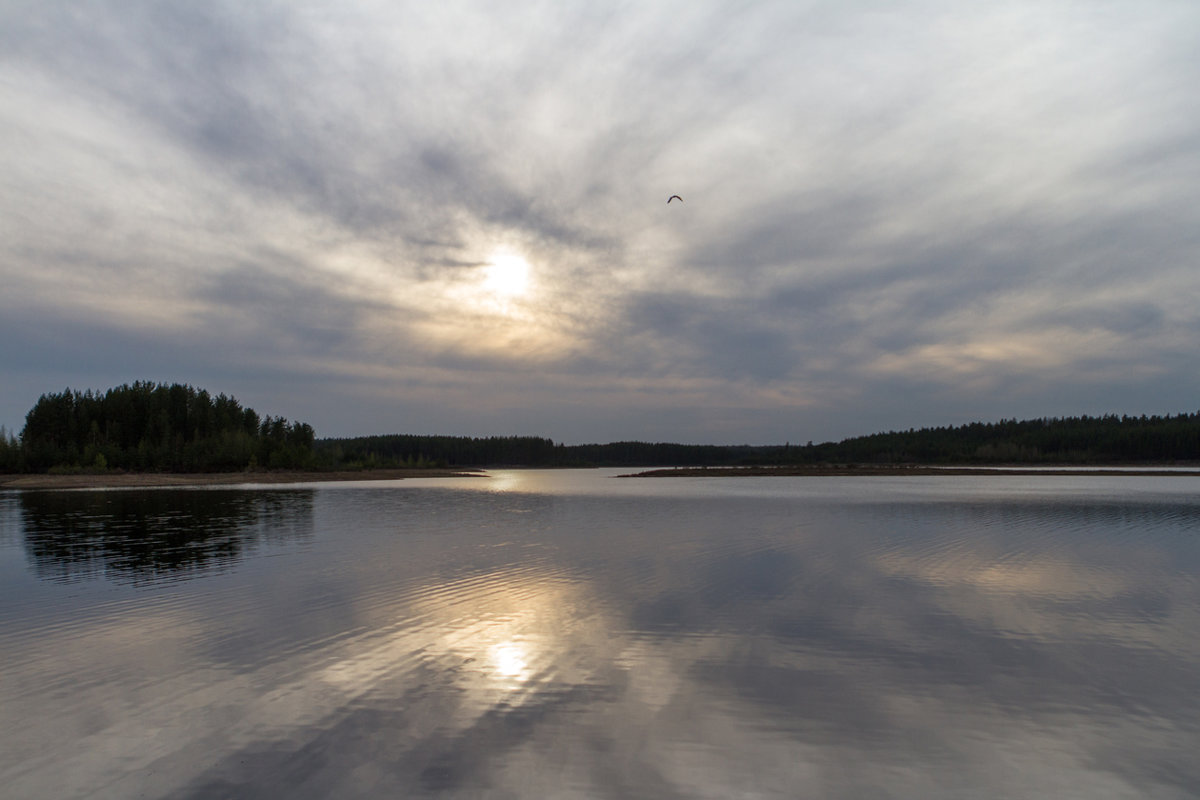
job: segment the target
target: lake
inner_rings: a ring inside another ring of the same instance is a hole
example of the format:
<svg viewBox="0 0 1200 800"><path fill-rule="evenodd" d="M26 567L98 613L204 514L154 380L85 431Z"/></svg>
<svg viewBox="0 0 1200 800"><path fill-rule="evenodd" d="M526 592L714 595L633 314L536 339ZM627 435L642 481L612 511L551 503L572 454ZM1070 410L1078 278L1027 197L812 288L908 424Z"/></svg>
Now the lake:
<svg viewBox="0 0 1200 800"><path fill-rule="evenodd" d="M620 479L618 470L494 471L490 477L199 489L0 492L0 793L11 798L433 797L466 798L1194 798L1200 791L1200 478L1075 476L815 477Z"/></svg>

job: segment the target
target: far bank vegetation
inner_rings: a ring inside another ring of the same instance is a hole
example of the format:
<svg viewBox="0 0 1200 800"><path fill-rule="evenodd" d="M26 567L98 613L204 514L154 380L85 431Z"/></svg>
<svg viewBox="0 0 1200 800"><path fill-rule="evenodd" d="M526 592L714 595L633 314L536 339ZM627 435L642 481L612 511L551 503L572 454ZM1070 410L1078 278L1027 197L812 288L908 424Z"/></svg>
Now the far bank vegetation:
<svg viewBox="0 0 1200 800"><path fill-rule="evenodd" d="M994 464L1106 464L1191 463L1200 461L1200 413L1171 416L1106 416L1015 420L883 433L818 444L714 446L630 441L605 444L566 445L538 437L474 437L392 435L318 440L315 445L320 460L372 467L391 467L427 463L448 466L528 466L532 467L641 466L705 466L863 464L985 465Z"/></svg>
<svg viewBox="0 0 1200 800"><path fill-rule="evenodd" d="M535 467L776 466L838 464L927 464L931 465L1048 464L1184 464L1200 462L1200 412L1166 416L1091 416L1014 420L887 432L824 443L722 446L627 441L604 444L565 445L539 436L470 437L399 434L318 440L309 424L261 414L224 394L214 395L187 385L135 382L101 392L68 390L42 395L28 414L19 437L0 427L0 472L97 472L116 471L222 472L252 470L347 470L388 468Z"/></svg>

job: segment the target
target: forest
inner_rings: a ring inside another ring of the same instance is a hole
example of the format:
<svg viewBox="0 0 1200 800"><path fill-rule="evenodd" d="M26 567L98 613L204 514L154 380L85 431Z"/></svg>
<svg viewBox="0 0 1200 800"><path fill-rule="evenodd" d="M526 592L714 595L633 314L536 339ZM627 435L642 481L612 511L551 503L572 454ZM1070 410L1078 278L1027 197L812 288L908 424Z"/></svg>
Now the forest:
<svg viewBox="0 0 1200 800"><path fill-rule="evenodd" d="M1200 412L1170 416L1120 416L1116 415L1045 418L1021 421L1013 419L992 423L974 422L964 425L875 434L801 448L799 453L784 456L783 463L824 463L1025 464L1119 464L1200 462Z"/></svg>
<svg viewBox="0 0 1200 800"><path fill-rule="evenodd" d="M756 454L773 448L741 446L692 445L630 441L604 444L564 445L551 439L530 436L488 437L431 436L397 434L343 439L323 439L316 442L316 452L320 461L359 467L468 466L574 467L668 465L732 465L754 460Z"/></svg>
<svg viewBox="0 0 1200 800"><path fill-rule="evenodd" d="M714 446L629 441L606 444L565 445L539 437L470 437L398 435L318 440L315 445L320 461L370 468L388 466L536 466L540 467L792 465L846 463L883 464L1116 464L1200 462L1200 413L1171 416L1104 416L1015 420L874 434L819 444Z"/></svg>
<svg viewBox="0 0 1200 800"><path fill-rule="evenodd" d="M215 396L187 385L134 382L102 392L66 390L42 395L27 415L19 440L6 432L0 433L0 469L11 472L31 472L117 469L135 471L220 472L259 468L309 468L314 466L312 426L278 417L263 416L223 394Z"/></svg>
<svg viewBox="0 0 1200 800"><path fill-rule="evenodd" d="M867 464L1155 464L1200 462L1200 412L1166 416L1089 416L1002 421L879 433L817 444L719 446L630 441L601 444L567 445L537 436L468 437L402 434L316 439L311 425L259 414L226 394L214 395L187 385L138 382L100 392L67 390L42 395L27 416L20 437L0 427L0 472L125 471L219 472L264 469L364 469L398 467L618 467Z"/></svg>

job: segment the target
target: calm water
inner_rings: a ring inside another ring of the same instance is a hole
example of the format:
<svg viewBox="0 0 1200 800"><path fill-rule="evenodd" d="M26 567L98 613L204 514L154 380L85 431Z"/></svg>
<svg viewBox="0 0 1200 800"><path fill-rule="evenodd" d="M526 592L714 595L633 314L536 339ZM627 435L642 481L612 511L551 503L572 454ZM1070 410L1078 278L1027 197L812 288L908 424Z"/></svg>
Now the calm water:
<svg viewBox="0 0 1200 800"><path fill-rule="evenodd" d="M1119 477L615 479L614 471L496 472L491 478L226 489L0 493L0 794L15 798L419 797L504 798L1185 798L1200 790L1200 479Z"/></svg>

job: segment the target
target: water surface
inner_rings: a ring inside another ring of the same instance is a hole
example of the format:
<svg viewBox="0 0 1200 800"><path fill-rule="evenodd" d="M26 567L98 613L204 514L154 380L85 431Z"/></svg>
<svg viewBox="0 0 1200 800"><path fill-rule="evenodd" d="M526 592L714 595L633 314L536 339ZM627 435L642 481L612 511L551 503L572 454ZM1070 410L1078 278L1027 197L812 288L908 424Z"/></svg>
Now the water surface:
<svg viewBox="0 0 1200 800"><path fill-rule="evenodd" d="M0 784L11 797L932 797L1193 797L1200 793L1200 496L1198 479L1080 476L619 479L594 471L500 471L489 478L232 488L0 493Z"/></svg>

